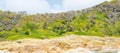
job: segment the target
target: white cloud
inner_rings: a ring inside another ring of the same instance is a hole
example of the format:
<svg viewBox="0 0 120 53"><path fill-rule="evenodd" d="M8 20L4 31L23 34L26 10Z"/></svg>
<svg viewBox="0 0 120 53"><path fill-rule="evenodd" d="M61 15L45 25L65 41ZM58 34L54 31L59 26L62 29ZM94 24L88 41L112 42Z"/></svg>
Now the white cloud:
<svg viewBox="0 0 120 53"><path fill-rule="evenodd" d="M51 10L50 13L53 13L62 12L62 6L57 4L55 4Z"/></svg>
<svg viewBox="0 0 120 53"><path fill-rule="evenodd" d="M0 0L0 10L3 10L4 8L4 0Z"/></svg>
<svg viewBox="0 0 120 53"><path fill-rule="evenodd" d="M43 0L2 0L3 1L5 1L5 5L4 3L5 7L4 11L5 10L16 11L27 11L29 13L43 13L50 12L54 13L59 12L73 10L78 10L86 8L91 7L100 3L104 1L106 0L103 0L62 0L63 4L61 5L56 5L56 3L52 9L51 6L48 2L49 1ZM107 0L105 1L109 1ZM1 0L0 2L1 3Z"/></svg>
<svg viewBox="0 0 120 53"><path fill-rule="evenodd" d="M6 0L5 3L5 7L6 9L4 10L17 11L27 11L29 13L34 13L39 12L40 13L44 13L49 11L50 6L47 2L46 0Z"/></svg>
<svg viewBox="0 0 120 53"><path fill-rule="evenodd" d="M63 0L63 8L66 10L77 10L86 8L91 7L95 5L100 4L102 2L107 1L105 0Z"/></svg>

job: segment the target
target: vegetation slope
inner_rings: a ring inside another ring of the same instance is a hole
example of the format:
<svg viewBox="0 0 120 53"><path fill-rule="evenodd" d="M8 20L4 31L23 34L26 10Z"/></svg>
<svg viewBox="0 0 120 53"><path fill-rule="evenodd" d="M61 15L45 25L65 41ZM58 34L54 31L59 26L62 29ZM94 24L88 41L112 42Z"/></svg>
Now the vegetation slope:
<svg viewBox="0 0 120 53"><path fill-rule="evenodd" d="M30 15L25 13L25 11L14 13L16 12L4 11L0 11L0 39L3 40L13 40L25 38L33 38L46 39L56 37L63 36L65 34L74 34L81 35L98 36L116 36L116 37L120 36L120 1L118 0L114 0L110 2L103 2L103 3L93 7L81 10L82 11L73 11L58 13L55 14L55 13L37 14Z"/></svg>

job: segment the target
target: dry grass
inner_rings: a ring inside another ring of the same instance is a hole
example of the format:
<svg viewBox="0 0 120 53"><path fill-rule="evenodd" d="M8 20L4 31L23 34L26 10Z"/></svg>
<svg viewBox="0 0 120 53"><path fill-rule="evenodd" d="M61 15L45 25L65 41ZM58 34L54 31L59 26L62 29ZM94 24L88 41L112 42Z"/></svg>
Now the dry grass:
<svg viewBox="0 0 120 53"><path fill-rule="evenodd" d="M70 36L59 37L61 38L47 39L43 40L35 39L25 39L19 40L12 42L6 41L0 42L0 49L3 50L8 50L5 52L11 51L9 52L18 53L65 53L69 52L68 53L75 50L75 49L78 50L78 48L85 48L87 50L81 49L83 50L80 49L81 53L82 53L82 50L85 51L92 50L100 50L106 48L110 48L108 47L113 48L120 48L120 41L119 41L120 39L116 38L118 39L114 38L108 37L99 37L91 36L93 37L89 36L82 36L72 35L68 35Z"/></svg>

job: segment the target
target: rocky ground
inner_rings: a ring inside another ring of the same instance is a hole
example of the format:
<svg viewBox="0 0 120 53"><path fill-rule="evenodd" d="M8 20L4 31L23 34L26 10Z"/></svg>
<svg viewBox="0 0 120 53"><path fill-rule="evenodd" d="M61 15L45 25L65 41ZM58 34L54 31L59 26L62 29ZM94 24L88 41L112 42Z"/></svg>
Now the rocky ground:
<svg viewBox="0 0 120 53"><path fill-rule="evenodd" d="M13 42L9 41L1 41L0 44L0 53L120 53L120 38L107 37L103 37L89 36L82 36L72 35L68 35L70 36L66 36L52 39L46 39L42 40L36 39L26 39L18 40Z"/></svg>

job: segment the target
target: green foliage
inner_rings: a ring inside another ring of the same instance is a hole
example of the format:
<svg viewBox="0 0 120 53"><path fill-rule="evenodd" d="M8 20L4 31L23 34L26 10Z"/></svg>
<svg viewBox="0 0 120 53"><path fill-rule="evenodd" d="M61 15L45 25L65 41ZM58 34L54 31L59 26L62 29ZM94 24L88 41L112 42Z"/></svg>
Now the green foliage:
<svg viewBox="0 0 120 53"><path fill-rule="evenodd" d="M85 11L86 12L82 11L77 13L75 13L75 15L72 15L72 13L74 14L74 12L71 13L70 12L68 13L59 13L54 15L50 14L46 14L28 15L27 14L22 17L19 18L21 19L15 20L17 22L11 25L13 26L11 30L7 31L3 30L6 29L9 24L11 24L11 19L13 20L19 16L14 13L10 12L6 12L6 14L4 15L0 15L0 21L3 25L0 26L0 29L4 29L0 31L0 39L13 40L25 38L31 38L46 39L50 38L57 37L61 36L65 34L76 34L81 35L98 36L120 36L120 15L115 16L115 14L118 14L110 11L114 11L107 8L111 7L113 6L111 5L106 7L105 4L109 2L104 2L103 4L98 6L98 7L94 8L96 7L92 8L95 10ZM113 1L110 3L114 2L114 7L116 1L117 0ZM2 11L0 11L0 14L2 14ZM11 17L14 17L15 16L16 17L12 19ZM104 8L105 6L106 8ZM114 8L110 8L112 9ZM13 16L11 16L12 14Z"/></svg>
<svg viewBox="0 0 120 53"><path fill-rule="evenodd" d="M33 24L28 22L26 23L25 24L22 29L24 30L28 30L33 31L38 29L38 26L35 24Z"/></svg>
<svg viewBox="0 0 120 53"><path fill-rule="evenodd" d="M30 31L25 31L25 35L30 35L29 32Z"/></svg>

